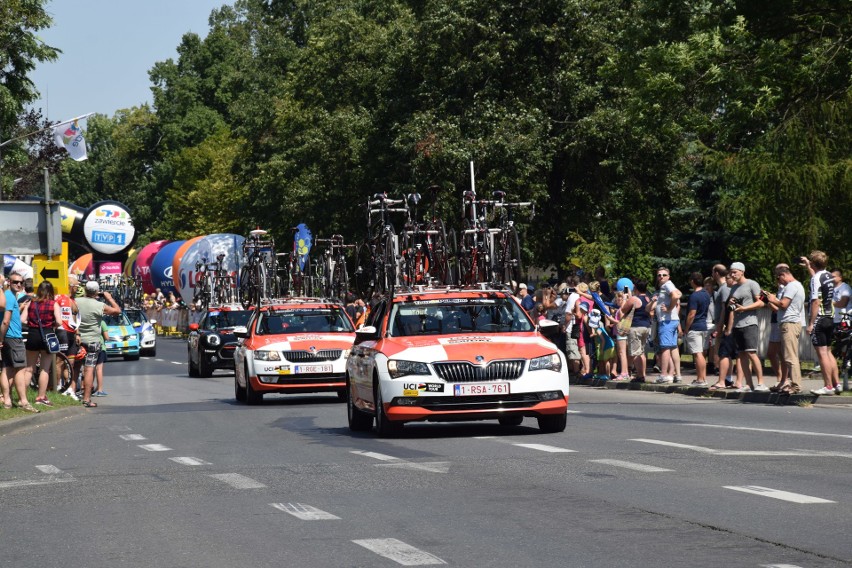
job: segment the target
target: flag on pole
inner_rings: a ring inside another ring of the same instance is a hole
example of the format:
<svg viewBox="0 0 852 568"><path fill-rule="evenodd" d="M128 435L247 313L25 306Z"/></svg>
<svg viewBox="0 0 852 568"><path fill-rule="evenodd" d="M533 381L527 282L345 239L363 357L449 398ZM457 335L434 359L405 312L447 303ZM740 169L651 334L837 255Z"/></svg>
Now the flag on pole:
<svg viewBox="0 0 852 568"><path fill-rule="evenodd" d="M80 161L87 159L87 150L81 127L79 125L79 118L76 118L71 121L67 121L59 124L54 127L53 132L54 141L58 147L66 149L73 160Z"/></svg>

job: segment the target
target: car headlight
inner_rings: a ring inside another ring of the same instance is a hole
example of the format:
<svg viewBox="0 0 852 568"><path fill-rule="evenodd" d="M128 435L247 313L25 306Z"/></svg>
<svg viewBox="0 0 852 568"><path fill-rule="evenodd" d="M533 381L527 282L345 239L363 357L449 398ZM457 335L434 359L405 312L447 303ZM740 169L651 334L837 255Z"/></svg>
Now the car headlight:
<svg viewBox="0 0 852 568"><path fill-rule="evenodd" d="M142 335L147 338L148 337L152 337L156 335L156 331L152 328L150 329L144 330Z"/></svg>
<svg viewBox="0 0 852 568"><path fill-rule="evenodd" d="M431 375L427 364L422 362L409 361L405 360L389 360L387 366L391 378L397 378L408 375Z"/></svg>
<svg viewBox="0 0 852 568"><path fill-rule="evenodd" d="M206 340L209 346L218 346L221 342L220 336L213 334L210 335L206 336Z"/></svg>
<svg viewBox="0 0 852 568"><path fill-rule="evenodd" d="M282 360L279 351L263 350L255 350L254 353L254 360L259 361L277 361Z"/></svg>
<svg viewBox="0 0 852 568"><path fill-rule="evenodd" d="M549 370L557 372L560 372L562 367L561 358L555 353L553 354L531 359L529 369L530 371L543 370Z"/></svg>

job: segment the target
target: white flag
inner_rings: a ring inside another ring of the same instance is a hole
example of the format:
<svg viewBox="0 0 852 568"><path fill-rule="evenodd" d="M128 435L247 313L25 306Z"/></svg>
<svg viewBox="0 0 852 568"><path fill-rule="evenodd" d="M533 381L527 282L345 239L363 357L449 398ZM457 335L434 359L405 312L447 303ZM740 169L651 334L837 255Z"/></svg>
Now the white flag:
<svg viewBox="0 0 852 568"><path fill-rule="evenodd" d="M87 149L82 130L79 125L79 119L73 119L75 120L58 124L53 130L54 141L58 147L66 149L69 153L71 158L76 161L87 160Z"/></svg>

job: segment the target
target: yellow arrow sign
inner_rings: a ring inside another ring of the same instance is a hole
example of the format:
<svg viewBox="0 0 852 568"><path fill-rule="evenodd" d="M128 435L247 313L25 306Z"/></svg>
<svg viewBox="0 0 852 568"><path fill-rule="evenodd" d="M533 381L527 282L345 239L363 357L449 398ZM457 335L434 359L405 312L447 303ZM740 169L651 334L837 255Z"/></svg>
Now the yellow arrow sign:
<svg viewBox="0 0 852 568"><path fill-rule="evenodd" d="M49 281L53 286L55 294L68 294L68 280L67 276L68 270L67 262L51 260L45 260L34 258L33 263L33 286L37 289L40 283L44 281Z"/></svg>

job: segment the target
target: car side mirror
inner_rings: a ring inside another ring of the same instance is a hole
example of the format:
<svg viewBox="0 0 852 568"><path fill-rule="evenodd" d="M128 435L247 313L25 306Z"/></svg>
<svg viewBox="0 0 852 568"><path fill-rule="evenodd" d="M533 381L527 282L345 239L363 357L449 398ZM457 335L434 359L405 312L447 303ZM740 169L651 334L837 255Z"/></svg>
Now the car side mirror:
<svg viewBox="0 0 852 568"><path fill-rule="evenodd" d="M372 326L364 326L356 330L354 344L358 344L364 341L372 340L378 338L378 331L376 327Z"/></svg>
<svg viewBox="0 0 852 568"><path fill-rule="evenodd" d="M188 325L190 331L198 331L199 329L199 324L197 323L190 323L189 326Z"/></svg>
<svg viewBox="0 0 852 568"><path fill-rule="evenodd" d="M248 329L244 326L236 326L233 330L233 334L238 338L244 339L248 337Z"/></svg>
<svg viewBox="0 0 852 568"><path fill-rule="evenodd" d="M556 338L559 334L560 327L558 323L552 320L546 319L542 319L538 324L538 331L547 339L555 343Z"/></svg>

